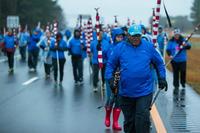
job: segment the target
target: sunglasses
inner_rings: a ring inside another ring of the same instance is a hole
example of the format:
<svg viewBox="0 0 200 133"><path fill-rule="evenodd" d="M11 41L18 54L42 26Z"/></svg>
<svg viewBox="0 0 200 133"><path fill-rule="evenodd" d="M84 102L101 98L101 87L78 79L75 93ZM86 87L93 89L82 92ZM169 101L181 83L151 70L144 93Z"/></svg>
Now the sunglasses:
<svg viewBox="0 0 200 133"><path fill-rule="evenodd" d="M135 35L130 36L132 37L141 37L141 35L139 34L135 34Z"/></svg>

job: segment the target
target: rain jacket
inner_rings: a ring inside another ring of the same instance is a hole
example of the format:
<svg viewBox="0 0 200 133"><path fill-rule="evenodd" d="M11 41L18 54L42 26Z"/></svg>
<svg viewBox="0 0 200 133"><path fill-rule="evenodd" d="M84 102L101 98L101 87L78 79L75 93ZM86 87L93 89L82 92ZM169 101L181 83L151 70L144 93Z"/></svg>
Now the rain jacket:
<svg viewBox="0 0 200 133"><path fill-rule="evenodd" d="M136 47L135 47L129 43L130 42L125 41L117 45L112 52L110 57L107 63L105 75L106 75L106 79L110 79L113 78L113 73L117 67L120 67L120 72L121 78L120 76L119 91L119 95L122 96L135 98L147 95L153 92L153 79L152 70L150 65L153 63L157 66L160 77L161 78L166 78L166 73L164 63L160 55L153 46L153 45L146 41L146 40L142 39L140 44Z"/></svg>

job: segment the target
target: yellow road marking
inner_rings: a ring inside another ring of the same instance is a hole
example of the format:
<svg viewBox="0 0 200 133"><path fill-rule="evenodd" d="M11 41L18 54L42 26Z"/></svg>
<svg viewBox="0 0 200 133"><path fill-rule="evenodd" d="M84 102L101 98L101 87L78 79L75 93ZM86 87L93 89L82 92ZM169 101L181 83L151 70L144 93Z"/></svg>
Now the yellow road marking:
<svg viewBox="0 0 200 133"><path fill-rule="evenodd" d="M167 133L166 129L161 118L155 105L156 104L154 104L151 109L150 114L151 112L152 119L154 123L157 133Z"/></svg>

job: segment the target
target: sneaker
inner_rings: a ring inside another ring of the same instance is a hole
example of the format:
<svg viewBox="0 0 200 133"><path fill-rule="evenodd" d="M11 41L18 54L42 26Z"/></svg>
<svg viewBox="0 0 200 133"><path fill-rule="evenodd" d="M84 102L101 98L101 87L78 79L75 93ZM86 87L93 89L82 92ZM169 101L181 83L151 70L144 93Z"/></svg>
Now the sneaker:
<svg viewBox="0 0 200 133"><path fill-rule="evenodd" d="M8 71L9 73L13 73L14 71L13 67L12 69L11 67Z"/></svg>
<svg viewBox="0 0 200 133"><path fill-rule="evenodd" d="M94 87L93 90L95 92L99 91L98 90L97 87Z"/></svg>
<svg viewBox="0 0 200 133"><path fill-rule="evenodd" d="M29 72L34 72L35 69L33 68L29 68Z"/></svg>
<svg viewBox="0 0 200 133"><path fill-rule="evenodd" d="M59 82L58 86L59 85L61 88L62 86L62 82Z"/></svg>
<svg viewBox="0 0 200 133"><path fill-rule="evenodd" d="M36 72L36 70L37 69L33 68L33 72Z"/></svg>
<svg viewBox="0 0 200 133"><path fill-rule="evenodd" d="M185 88L185 84L182 84L182 88Z"/></svg>

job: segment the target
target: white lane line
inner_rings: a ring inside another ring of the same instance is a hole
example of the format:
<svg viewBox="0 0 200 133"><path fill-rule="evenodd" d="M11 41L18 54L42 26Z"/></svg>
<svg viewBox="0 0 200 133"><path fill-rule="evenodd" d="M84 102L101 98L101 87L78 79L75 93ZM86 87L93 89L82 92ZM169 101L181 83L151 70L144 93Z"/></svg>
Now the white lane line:
<svg viewBox="0 0 200 133"><path fill-rule="evenodd" d="M8 60L6 57L4 59L0 59L0 63L2 63ZM16 59L20 57L20 55L16 55L15 58Z"/></svg>
<svg viewBox="0 0 200 133"><path fill-rule="evenodd" d="M2 59L1 58L0 63L7 61L7 59Z"/></svg>
<svg viewBox="0 0 200 133"><path fill-rule="evenodd" d="M22 85L26 86L27 85L39 79L39 77L34 77L29 80L23 83Z"/></svg>

